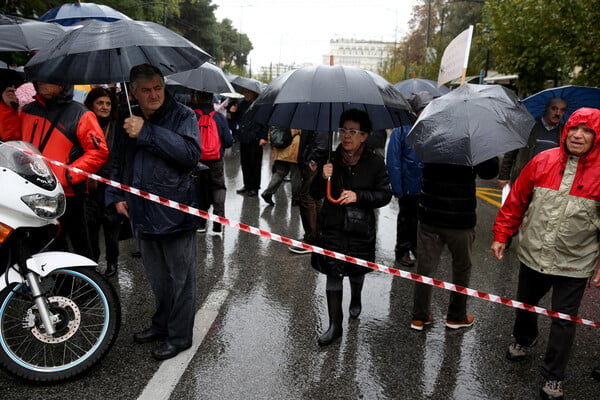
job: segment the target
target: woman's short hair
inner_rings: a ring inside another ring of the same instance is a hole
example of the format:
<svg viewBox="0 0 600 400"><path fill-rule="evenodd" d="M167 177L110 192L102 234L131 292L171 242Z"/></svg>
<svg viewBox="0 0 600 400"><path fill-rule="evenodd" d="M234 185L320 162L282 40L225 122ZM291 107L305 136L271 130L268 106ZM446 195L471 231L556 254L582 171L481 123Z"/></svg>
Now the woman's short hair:
<svg viewBox="0 0 600 400"><path fill-rule="evenodd" d="M352 121L360 123L360 130L367 133L371 133L372 129L372 124L369 117L368 113L364 111L357 109L350 109L345 111L340 115L339 126L340 128L343 127L344 122L349 120Z"/></svg>

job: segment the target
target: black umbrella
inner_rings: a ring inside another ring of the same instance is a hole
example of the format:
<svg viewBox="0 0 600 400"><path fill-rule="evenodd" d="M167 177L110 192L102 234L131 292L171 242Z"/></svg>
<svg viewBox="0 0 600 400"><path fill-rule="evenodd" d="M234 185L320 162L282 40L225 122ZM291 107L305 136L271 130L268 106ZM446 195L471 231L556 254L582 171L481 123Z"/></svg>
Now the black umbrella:
<svg viewBox="0 0 600 400"><path fill-rule="evenodd" d="M146 63L156 66L166 75L196 68L211 57L200 48L178 34L160 25L145 21L121 20L114 22L106 22L95 20L90 20L83 23L82 27L61 34L35 55L25 66L26 76L31 80L60 84L100 84L129 81L129 71L133 66Z"/></svg>
<svg viewBox="0 0 600 400"><path fill-rule="evenodd" d="M203 63L200 67L190 70L167 76L167 84L175 84L200 91L214 93L230 93L235 91L220 68L210 63Z"/></svg>
<svg viewBox="0 0 600 400"><path fill-rule="evenodd" d="M56 22L64 26L71 26L84 20L93 19L109 22L113 22L123 19L130 19L128 16L106 5L91 3L67 3L49 10L40 17L39 20L49 22Z"/></svg>
<svg viewBox="0 0 600 400"><path fill-rule="evenodd" d="M319 65L292 70L280 76L270 83L263 92L253 103L247 112L249 118L265 125L310 130L329 133L329 150L331 151L332 131L339 129L339 119L342 112L349 109L359 109L368 113L374 130L397 127L410 124L415 120L411 108L399 91L383 78L372 72L353 67ZM330 182L328 182L327 195L329 201L337 203L340 199L332 199L330 192Z"/></svg>
<svg viewBox="0 0 600 400"><path fill-rule="evenodd" d="M49 42L60 34L64 33L67 29L58 24L43 22L17 17L12 17L0 14L0 51L31 51L38 50L46 46Z"/></svg>
<svg viewBox="0 0 600 400"><path fill-rule="evenodd" d="M250 117L254 120L269 126L289 127L324 132L332 132L338 129L339 117L344 110L356 108L368 112L374 130L390 128L412 124L414 117L410 106L399 91L383 78L372 72L353 67L317 65L289 71L272 81L255 101L248 111Z"/></svg>
<svg viewBox="0 0 600 400"><path fill-rule="evenodd" d="M258 94L262 93L266 86L264 83L252 78L244 77L233 74L227 74L227 77L235 89L241 93L245 89L252 91Z"/></svg>
<svg viewBox="0 0 600 400"><path fill-rule="evenodd" d="M429 93L434 97L439 97L451 91L449 88L443 85L439 87L437 86L437 82L431 80L419 78L412 78L396 83L394 86L400 90L404 97L408 99L420 92L425 91Z"/></svg>
<svg viewBox="0 0 600 400"><path fill-rule="evenodd" d="M473 166L508 151L526 146L530 132L535 122L513 91L500 85L487 85L465 84L447 94L431 101L423 111L407 136L407 141L423 163L442 163Z"/></svg>

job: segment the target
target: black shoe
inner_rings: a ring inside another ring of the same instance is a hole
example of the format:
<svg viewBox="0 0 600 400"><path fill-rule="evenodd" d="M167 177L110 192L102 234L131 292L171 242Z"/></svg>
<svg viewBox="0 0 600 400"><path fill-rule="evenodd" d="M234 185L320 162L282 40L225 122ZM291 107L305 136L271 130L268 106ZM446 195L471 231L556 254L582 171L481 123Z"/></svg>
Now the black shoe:
<svg viewBox="0 0 600 400"><path fill-rule="evenodd" d="M115 275L117 271L118 265L117 263L108 263L105 273L106 278L107 277L111 277Z"/></svg>
<svg viewBox="0 0 600 400"><path fill-rule="evenodd" d="M212 228L213 232L218 233L222 232L222 224L213 221Z"/></svg>
<svg viewBox="0 0 600 400"><path fill-rule="evenodd" d="M139 251L134 251L130 253L131 256L135 258L140 258L141 256L141 252Z"/></svg>
<svg viewBox="0 0 600 400"><path fill-rule="evenodd" d="M600 366L598 366L592 370L591 376L595 379L599 381L600 381Z"/></svg>
<svg viewBox="0 0 600 400"><path fill-rule="evenodd" d="M247 192L249 190L244 187L243 187L237 190L236 191L237 194L242 194Z"/></svg>
<svg viewBox="0 0 600 400"><path fill-rule="evenodd" d="M248 190L246 193L247 196L250 197L254 197L258 195L258 192L254 190Z"/></svg>
<svg viewBox="0 0 600 400"><path fill-rule="evenodd" d="M167 336L166 334L162 334L155 331L151 328L138 332L133 335L134 341L141 344L148 343L165 339Z"/></svg>
<svg viewBox="0 0 600 400"><path fill-rule="evenodd" d="M272 195L271 194L267 194L263 192L261 195L261 196L265 202L269 204L270 206L274 206L275 204L272 199Z"/></svg>
<svg viewBox="0 0 600 400"><path fill-rule="evenodd" d="M185 346L181 347L173 345L167 342L164 342L152 350L152 356L157 360L164 360L169 359L174 357L182 351L190 348L192 344Z"/></svg>
<svg viewBox="0 0 600 400"><path fill-rule="evenodd" d="M408 254L404 256L396 259L394 263L394 267L397 269L406 268L410 268L414 267L415 263L414 262Z"/></svg>

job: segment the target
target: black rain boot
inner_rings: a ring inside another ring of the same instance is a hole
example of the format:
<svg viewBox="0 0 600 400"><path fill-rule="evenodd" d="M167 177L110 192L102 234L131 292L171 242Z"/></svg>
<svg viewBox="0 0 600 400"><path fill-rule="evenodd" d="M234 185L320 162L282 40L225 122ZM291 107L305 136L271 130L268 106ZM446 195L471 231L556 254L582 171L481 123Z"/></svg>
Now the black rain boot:
<svg viewBox="0 0 600 400"><path fill-rule="evenodd" d="M318 338L318 344L321 346L325 346L331 344L336 339L342 336L343 329L342 326L343 317L342 306L343 291L326 291L329 320L329 329Z"/></svg>
<svg viewBox="0 0 600 400"><path fill-rule="evenodd" d="M363 282L358 284L350 283L351 291L351 299L349 309L350 318L354 319L358 318L361 312L362 307L361 302L361 294L363 286Z"/></svg>

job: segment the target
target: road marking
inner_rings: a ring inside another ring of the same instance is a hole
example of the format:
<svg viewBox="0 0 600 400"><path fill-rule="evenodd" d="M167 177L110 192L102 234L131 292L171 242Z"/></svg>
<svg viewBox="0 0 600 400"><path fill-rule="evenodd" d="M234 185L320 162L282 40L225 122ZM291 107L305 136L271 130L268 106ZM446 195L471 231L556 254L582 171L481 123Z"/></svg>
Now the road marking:
<svg viewBox="0 0 600 400"><path fill-rule="evenodd" d="M222 306L229 294L229 290L222 289L211 293L207 298L202 308L196 313L193 331L193 342L191 348L179 354L173 358L162 362L159 368L148 383L137 400L169 400L171 395L182 375L187 369L191 361L199 347L219 313Z"/></svg>
<svg viewBox="0 0 600 400"><path fill-rule="evenodd" d="M501 193L499 189L489 188L476 188L476 196L481 199L499 208L501 207L501 203L492 198L501 198Z"/></svg>

